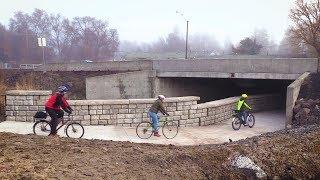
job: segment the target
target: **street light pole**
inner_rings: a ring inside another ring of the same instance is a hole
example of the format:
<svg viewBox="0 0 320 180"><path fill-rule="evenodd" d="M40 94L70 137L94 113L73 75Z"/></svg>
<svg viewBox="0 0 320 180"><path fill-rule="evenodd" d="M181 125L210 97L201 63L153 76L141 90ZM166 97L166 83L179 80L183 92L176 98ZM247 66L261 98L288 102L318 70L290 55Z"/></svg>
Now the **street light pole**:
<svg viewBox="0 0 320 180"><path fill-rule="evenodd" d="M187 19L186 23L187 21L186 28L186 44L185 55L185 59L188 59L188 26L189 22Z"/></svg>
<svg viewBox="0 0 320 180"><path fill-rule="evenodd" d="M42 46L42 57L44 66L44 70L46 68L46 64L44 56L44 46Z"/></svg>
<svg viewBox="0 0 320 180"><path fill-rule="evenodd" d="M178 14L179 14L183 17L186 22L186 40L185 55L185 59L188 59L188 36L189 22L184 16L181 12L177 11L175 12Z"/></svg>
<svg viewBox="0 0 320 180"><path fill-rule="evenodd" d="M44 38L38 38L38 44L41 48L42 46L42 53L43 67L43 72L46 72L46 67L45 56L44 58L45 54L44 53L45 49L44 49L46 46L46 39Z"/></svg>

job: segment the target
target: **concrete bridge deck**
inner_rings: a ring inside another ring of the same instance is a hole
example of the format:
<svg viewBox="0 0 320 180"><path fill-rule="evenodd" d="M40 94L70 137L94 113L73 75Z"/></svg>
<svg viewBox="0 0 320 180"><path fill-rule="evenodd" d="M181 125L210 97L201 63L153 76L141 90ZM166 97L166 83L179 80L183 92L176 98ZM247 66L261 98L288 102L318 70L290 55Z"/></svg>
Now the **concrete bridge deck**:
<svg viewBox="0 0 320 180"><path fill-rule="evenodd" d="M252 128L242 126L240 130L234 131L231 126L231 120L214 126L192 127L186 127L180 128L179 132L176 138L172 139L165 139L163 136L159 138L155 137L146 140L138 138L135 132L135 127L109 126L85 126L85 131L84 138L89 139L96 139L120 141L128 141L138 143L172 144L177 145L188 145L211 144L215 144L227 142L231 139L234 141L262 134L263 133L276 131L284 128L285 114L283 111L269 111L263 112L255 113L256 121L256 125ZM32 129L33 123L21 122L5 121L0 124L0 132L9 132L21 134L28 134L32 133ZM65 136L63 129L57 133L61 136Z"/></svg>
<svg viewBox="0 0 320 180"><path fill-rule="evenodd" d="M292 80L296 79L305 72L317 72L318 61L317 59L283 58L276 58L272 59L227 59L193 60L187 60L181 61L173 60L153 61L153 68L157 73L157 77L190 77L213 78L230 78L253 79L277 79Z"/></svg>
<svg viewBox="0 0 320 180"><path fill-rule="evenodd" d="M317 72L319 60L315 58L235 58L229 59L220 58L216 59L203 59L181 60L147 60L125 61L110 61L90 63L59 63L47 64L46 67L39 67L35 69L41 71L45 69L48 71L135 71L144 70L155 71L157 77L192 77L215 78L233 78L256 79L277 79L292 80L297 78L305 72Z"/></svg>

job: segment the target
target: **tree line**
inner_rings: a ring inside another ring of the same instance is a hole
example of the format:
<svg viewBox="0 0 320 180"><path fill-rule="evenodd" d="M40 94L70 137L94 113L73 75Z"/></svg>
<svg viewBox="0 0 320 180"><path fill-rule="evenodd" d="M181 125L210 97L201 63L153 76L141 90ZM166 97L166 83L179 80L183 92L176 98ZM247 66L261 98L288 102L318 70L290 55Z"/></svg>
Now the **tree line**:
<svg viewBox="0 0 320 180"><path fill-rule="evenodd" d="M173 31L153 42L147 43L141 43L126 41L119 41L119 36L117 30L109 27L107 21L97 19L93 17L76 17L70 20L58 14L51 14L39 9L35 9L33 13L29 14L21 12L17 12L10 20L8 27L0 24L0 61L14 61L20 63L42 63L42 51L37 42L37 37L46 37L48 46L45 49L45 57L53 62L70 61L78 61L89 59L97 61L106 60L112 58L119 58L119 54L130 52L138 52L163 54L168 53L184 53L186 40L184 34L175 29ZM268 33L266 29L256 29L253 34L244 38L234 45L228 38L222 46L212 35L201 33L196 33L189 36L188 50L192 57L223 55L264 55L280 57L319 57L320 53L320 0L296 0L295 4L292 8L289 14L291 25L287 30L283 38L279 44L275 43Z"/></svg>
<svg viewBox="0 0 320 180"><path fill-rule="evenodd" d="M242 39L237 43L233 43L227 39L222 46L212 35L200 33L194 34L190 36L188 46L189 54L202 56L231 55L251 55L266 56L300 58L305 57L317 57L317 53L314 47L304 42L299 38L293 36L291 29L288 29L280 43L278 44L271 38L266 29L255 29L252 35ZM159 38L157 41L149 43L141 43L125 41L121 42L120 47L119 46L121 52L136 52L159 53L185 53L185 39L182 33L177 30L175 30L166 36Z"/></svg>
<svg viewBox="0 0 320 180"><path fill-rule="evenodd" d="M57 62L74 60L77 61L88 59L105 60L113 57L119 46L119 36L117 30L109 27L107 21L97 19L93 17L76 17L71 20L59 14L49 14L43 10L36 9L30 14L20 12L16 12L12 18L10 19L8 27L0 24L0 61L6 62L9 61L13 61L19 63L42 63L42 50L38 45L38 37L46 38L47 43L47 47L45 47L45 59Z"/></svg>
<svg viewBox="0 0 320 180"><path fill-rule="evenodd" d="M210 55L263 55L281 57L319 57L320 53L320 0L296 0L295 5L291 10L289 14L289 17L292 22L292 24L287 30L283 38L279 44L275 43L268 33L266 29L256 29L252 35L244 38L234 45L229 39L225 41L224 45L220 45L212 35L198 33L190 36L188 52L193 54ZM120 47L120 51L127 52L158 52L162 53L169 52L185 52L185 38L182 33L175 29L174 31L152 43L145 43L141 44L127 41L121 43Z"/></svg>

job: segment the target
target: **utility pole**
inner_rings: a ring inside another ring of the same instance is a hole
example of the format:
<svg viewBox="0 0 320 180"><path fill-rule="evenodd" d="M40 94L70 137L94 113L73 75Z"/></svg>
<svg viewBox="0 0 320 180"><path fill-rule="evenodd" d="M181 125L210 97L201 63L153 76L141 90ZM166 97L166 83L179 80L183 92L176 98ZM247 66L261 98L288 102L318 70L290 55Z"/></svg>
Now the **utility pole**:
<svg viewBox="0 0 320 180"><path fill-rule="evenodd" d="M181 12L177 11L176 12L176 13L181 15L184 19L186 22L186 43L185 47L186 45L185 50L185 59L188 59L188 36L189 22L184 16Z"/></svg>
<svg viewBox="0 0 320 180"><path fill-rule="evenodd" d="M188 59L188 26L189 22L187 19L186 23L187 21L186 26L186 46L185 55L185 59Z"/></svg>
<svg viewBox="0 0 320 180"><path fill-rule="evenodd" d="M28 57L29 59L29 53L28 52L29 48L28 43L28 30L26 29L25 31L26 35L25 33L26 37L26 55L25 53L27 59Z"/></svg>
<svg viewBox="0 0 320 180"><path fill-rule="evenodd" d="M38 43L39 47L42 47L42 53L43 67L43 72L46 72L46 66L45 57L44 50L46 49L44 49L46 45L46 39L44 38L38 38Z"/></svg>

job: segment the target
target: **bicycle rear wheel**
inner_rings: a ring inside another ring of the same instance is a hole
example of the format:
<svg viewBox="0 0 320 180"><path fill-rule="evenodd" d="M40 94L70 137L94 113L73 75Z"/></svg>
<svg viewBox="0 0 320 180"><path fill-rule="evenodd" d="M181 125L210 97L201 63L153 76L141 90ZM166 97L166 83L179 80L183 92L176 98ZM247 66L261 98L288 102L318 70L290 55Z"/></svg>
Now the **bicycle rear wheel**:
<svg viewBox="0 0 320 180"><path fill-rule="evenodd" d="M51 126L49 122L45 120L41 120L37 122L33 125L33 133L37 135L48 136L50 134L51 130Z"/></svg>
<svg viewBox="0 0 320 180"><path fill-rule="evenodd" d="M239 130L241 126L241 124L242 124L240 119L238 117L234 117L232 121L232 128L235 130Z"/></svg>
<svg viewBox="0 0 320 180"><path fill-rule="evenodd" d="M152 128L152 126L150 122L142 122L138 124L136 128L136 133L139 138L143 139L147 139L151 137L153 133Z"/></svg>
<svg viewBox="0 0 320 180"><path fill-rule="evenodd" d="M81 138L84 134L84 130L83 126L79 123L75 122L71 122L73 123L68 124L65 130L65 132L67 136L67 137L76 138Z"/></svg>
<svg viewBox="0 0 320 180"><path fill-rule="evenodd" d="M249 127L252 128L255 124L255 119L254 115L250 114L249 115L247 118L247 122Z"/></svg>
<svg viewBox="0 0 320 180"><path fill-rule="evenodd" d="M168 139L172 139L177 136L178 132L178 124L173 121L168 121L164 123L162 130L163 135Z"/></svg>

